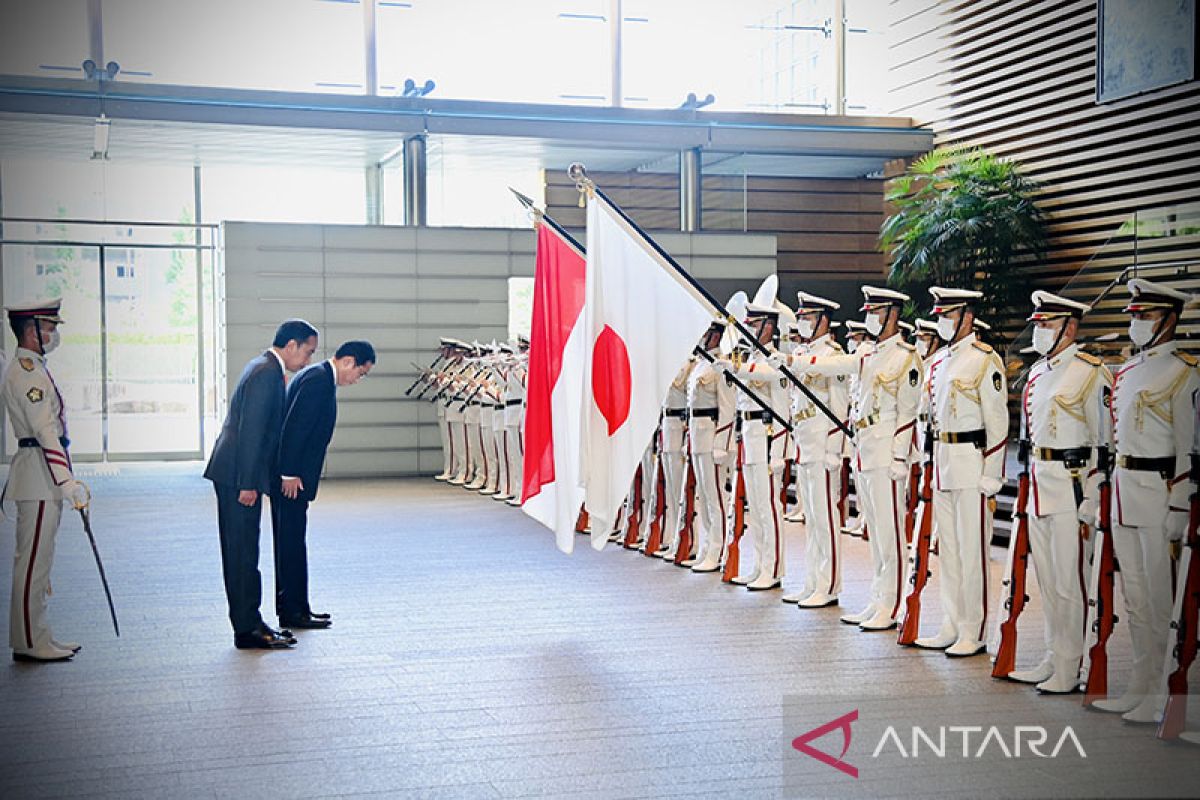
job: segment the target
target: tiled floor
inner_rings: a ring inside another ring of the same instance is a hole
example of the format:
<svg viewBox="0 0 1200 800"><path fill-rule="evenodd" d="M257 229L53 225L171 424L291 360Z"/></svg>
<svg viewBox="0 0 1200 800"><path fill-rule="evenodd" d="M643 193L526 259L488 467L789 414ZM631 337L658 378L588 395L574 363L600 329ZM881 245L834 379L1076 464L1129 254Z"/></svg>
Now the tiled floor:
<svg viewBox="0 0 1200 800"><path fill-rule="evenodd" d="M595 553L582 540L571 558L555 551L550 534L515 509L431 480L328 482L312 509L310 541L314 606L335 616L332 630L303 632L294 651L261 653L233 650L225 614L212 491L193 466L96 476L93 519L121 616L123 636L115 640L79 519L68 516L59 535L51 613L57 635L85 645L72 664L0 666L0 796L289 797L377 794L390 797L513 797L596 798L694 796L779 797L783 787L783 735L785 695L966 696L1002 712L1031 709L1107 732L1094 745L1112 770L1111 793L1196 791L1179 780L1176 766L1200 764L1200 751L1155 742L1148 731L1078 709L1078 698L1038 698L1027 688L991 680L986 658L960 662L895 646L893 634L864 634L837 622L838 609L802 612L778 602L778 593L751 593L618 549ZM1047 769L967 768L956 782L923 785L921 772L906 771L872 787L870 794L1015 796L1051 786ZM856 611L865 597L866 545L848 540L845 604ZM0 581L9 581L13 522L0 522ZM1022 633L1027 662L1040 643L1036 597ZM1124 682L1127 633L1119 631L1114 672L1117 688ZM827 781L810 785L814 795L840 795L848 787ZM791 561L798 564L803 532L789 524ZM271 587L269 533L264 533L264 584ZM931 584L927 626L936 625L936 586Z"/></svg>

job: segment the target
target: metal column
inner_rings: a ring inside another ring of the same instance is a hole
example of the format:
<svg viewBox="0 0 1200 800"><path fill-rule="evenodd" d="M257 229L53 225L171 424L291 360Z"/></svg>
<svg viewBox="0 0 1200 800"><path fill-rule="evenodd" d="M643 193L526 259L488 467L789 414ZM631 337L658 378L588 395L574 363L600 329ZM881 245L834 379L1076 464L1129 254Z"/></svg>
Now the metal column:
<svg viewBox="0 0 1200 800"><path fill-rule="evenodd" d="M700 148L691 148L680 152L680 230L684 232L696 232L702 229L702 181Z"/></svg>
<svg viewBox="0 0 1200 800"><path fill-rule="evenodd" d="M623 103L622 68L623 54L623 0L609 0L610 59L611 76L610 91L610 106L615 107L621 107Z"/></svg>
<svg viewBox="0 0 1200 800"><path fill-rule="evenodd" d="M378 163L365 167L365 182L366 224L371 225L382 225L384 215L382 189L382 165Z"/></svg>
<svg viewBox="0 0 1200 800"><path fill-rule="evenodd" d="M403 155L404 179L404 223L409 226L423 226L427 225L426 190L427 177L426 158L426 136L412 136L405 140Z"/></svg>
<svg viewBox="0 0 1200 800"><path fill-rule="evenodd" d="M835 69L835 96L832 110L835 115L842 116L846 114L846 15L845 0L834 0L833 24L832 24L834 43Z"/></svg>

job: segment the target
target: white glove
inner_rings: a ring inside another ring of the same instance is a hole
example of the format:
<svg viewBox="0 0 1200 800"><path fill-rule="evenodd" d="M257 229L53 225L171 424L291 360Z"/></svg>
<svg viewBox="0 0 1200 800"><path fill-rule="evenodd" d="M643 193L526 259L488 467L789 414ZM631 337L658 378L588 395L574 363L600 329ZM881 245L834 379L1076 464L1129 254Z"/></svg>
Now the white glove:
<svg viewBox="0 0 1200 800"><path fill-rule="evenodd" d="M825 467L828 472L840 472L843 465L843 459L839 453L835 453L827 452L825 458Z"/></svg>
<svg viewBox="0 0 1200 800"><path fill-rule="evenodd" d="M979 487L979 491L986 497L993 497L1000 491L1003 486L1003 481L999 478L985 476L980 478Z"/></svg>
<svg viewBox="0 0 1200 800"><path fill-rule="evenodd" d="M778 371L782 367L786 366L786 359L784 355L779 353L772 353L767 359L769 366Z"/></svg>
<svg viewBox="0 0 1200 800"><path fill-rule="evenodd" d="M1186 532L1189 519L1188 512L1172 510L1168 512L1165 525L1168 541L1182 541Z"/></svg>
<svg viewBox="0 0 1200 800"><path fill-rule="evenodd" d="M1092 497L1085 497L1078 510L1077 517L1080 522L1093 527L1098 527L1099 523L1099 505L1098 498Z"/></svg>
<svg viewBox="0 0 1200 800"><path fill-rule="evenodd" d="M90 502L91 496L88 487L84 484L76 480L70 480L62 485L63 498L70 501L76 510L81 510L87 508Z"/></svg>
<svg viewBox="0 0 1200 800"><path fill-rule="evenodd" d="M889 476L892 481L906 481L909 475L909 469L905 462L893 460L889 468Z"/></svg>

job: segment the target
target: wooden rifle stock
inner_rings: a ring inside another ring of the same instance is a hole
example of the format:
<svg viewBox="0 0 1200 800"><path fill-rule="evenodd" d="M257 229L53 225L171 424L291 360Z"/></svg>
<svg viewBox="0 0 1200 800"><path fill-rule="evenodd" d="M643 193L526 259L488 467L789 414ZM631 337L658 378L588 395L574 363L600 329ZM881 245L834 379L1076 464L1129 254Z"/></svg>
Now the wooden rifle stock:
<svg viewBox="0 0 1200 800"><path fill-rule="evenodd" d="M666 505L665 490L665 478L661 455L657 455L655 461L654 501L650 526L650 532L644 548L644 555L651 557L661 549L663 539L662 535L665 522L665 509Z"/></svg>
<svg viewBox="0 0 1200 800"><path fill-rule="evenodd" d="M580 512L575 527L575 532L581 534L588 533L589 519L589 513L581 506Z"/></svg>
<svg viewBox="0 0 1200 800"><path fill-rule="evenodd" d="M1107 697L1107 643L1118 620L1115 614L1114 593L1116 562L1112 539L1111 514L1111 479L1108 450L1101 448L1100 453L1102 480L1099 489L1099 507L1100 525L1097 531L1099 548L1093 557L1100 560L1094 569L1096 577L1093 596L1089 598L1089 604L1094 610L1091 628L1095 635L1095 643L1090 647L1086 657L1088 666L1083 702L1085 706Z"/></svg>
<svg viewBox="0 0 1200 800"><path fill-rule="evenodd" d="M913 645L919 636L921 608L921 596L930 576L930 546L932 534L933 511L932 507L933 475L932 458L928 458L923 467L922 491L920 495L921 511L921 520L914 547L913 564L909 579L911 588L905 600L905 609L904 620L899 629L898 645Z"/></svg>
<svg viewBox="0 0 1200 800"><path fill-rule="evenodd" d="M1008 597L1004 601L1006 616L1000 627L1000 641L992 671L992 678L1007 678L1015 668L1018 635L1017 622L1028 600L1027 589L1027 571L1030 549L1028 514L1028 502L1030 487L1030 478L1028 464L1030 445L1028 441L1021 441L1019 458L1022 468L1019 478L1018 495L1014 513L1017 523L1010 546L1010 572L1007 578Z"/></svg>
<svg viewBox="0 0 1200 800"><path fill-rule="evenodd" d="M642 495L643 473L643 465L639 465L635 473L629 500L631 510L626 517L626 534L622 545L628 549L636 548L641 525L643 499Z"/></svg>
<svg viewBox="0 0 1200 800"><path fill-rule="evenodd" d="M1196 657L1200 632L1200 492L1191 496L1188 532L1179 578L1180 583L1171 624L1176 639L1173 651L1175 669L1170 672L1167 679L1168 697L1157 733L1158 739L1175 739L1185 730L1188 695L1188 672ZM1193 455L1192 477L1200 476L1200 456Z"/></svg>
<svg viewBox="0 0 1200 800"><path fill-rule="evenodd" d="M745 503L746 491L743 467L743 458L742 445L739 439L734 480L734 487L730 512L732 516L732 529L728 537L729 541L722 578L722 582L729 583L738 575L740 567L739 558L740 540L743 534L745 523Z"/></svg>
<svg viewBox="0 0 1200 800"><path fill-rule="evenodd" d="M905 543L911 546L915 531L917 512L920 500L920 491L923 474L923 467L919 464L913 464L911 468L906 495L907 499L905 522Z"/></svg>
<svg viewBox="0 0 1200 800"><path fill-rule="evenodd" d="M681 511L682 519L678 536L678 545L674 562L678 566L683 566L683 562L691 558L694 547L694 529L696 477L689 446L687 458L686 475Z"/></svg>
<svg viewBox="0 0 1200 800"><path fill-rule="evenodd" d="M851 463L849 458L843 458L843 463L840 472L840 493L838 505L841 523L843 525L847 522L848 516L851 467Z"/></svg>

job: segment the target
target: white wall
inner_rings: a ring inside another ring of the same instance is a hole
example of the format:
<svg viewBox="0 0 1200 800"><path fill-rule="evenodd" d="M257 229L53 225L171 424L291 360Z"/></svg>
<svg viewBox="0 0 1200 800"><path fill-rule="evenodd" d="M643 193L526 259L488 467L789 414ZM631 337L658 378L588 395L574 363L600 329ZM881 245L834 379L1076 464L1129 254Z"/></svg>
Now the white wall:
<svg viewBox="0 0 1200 800"><path fill-rule="evenodd" d="M339 420L327 462L327 474L334 476L404 475L437 472L442 466L435 411L429 403L402 396L417 374L410 362L425 365L434 358L439 336L485 341L507 339L508 277L533 275L535 238L531 230L277 224L228 222L223 225L223 264L224 338L222 346L227 391L231 392L246 361L266 349L280 321L301 316L321 331L321 347L314 359L327 357L346 339L367 339L376 347L379 363L361 384L339 390ZM760 279L775 271L776 244L774 235L730 233L654 234L657 241L722 299L738 287L752 294Z"/></svg>

